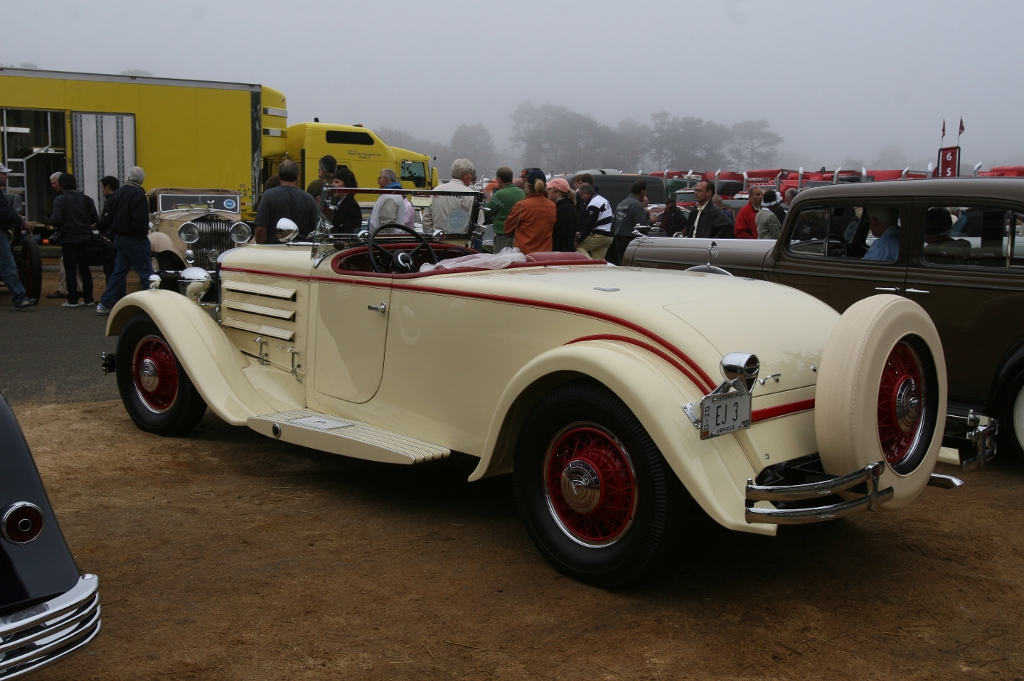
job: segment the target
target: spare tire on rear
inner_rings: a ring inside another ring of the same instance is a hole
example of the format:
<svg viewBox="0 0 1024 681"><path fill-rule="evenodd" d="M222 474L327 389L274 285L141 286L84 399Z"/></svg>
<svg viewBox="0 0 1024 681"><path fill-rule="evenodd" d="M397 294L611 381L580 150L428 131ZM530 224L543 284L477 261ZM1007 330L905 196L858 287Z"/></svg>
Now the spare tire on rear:
<svg viewBox="0 0 1024 681"><path fill-rule="evenodd" d="M858 301L841 316L828 340L818 372L815 408L816 440L825 473L842 476L873 462L886 462L879 488L892 487L895 495L881 507L892 511L912 502L926 486L935 464L944 431L947 397L946 371L941 343L932 320L917 303L895 295L878 295Z"/></svg>

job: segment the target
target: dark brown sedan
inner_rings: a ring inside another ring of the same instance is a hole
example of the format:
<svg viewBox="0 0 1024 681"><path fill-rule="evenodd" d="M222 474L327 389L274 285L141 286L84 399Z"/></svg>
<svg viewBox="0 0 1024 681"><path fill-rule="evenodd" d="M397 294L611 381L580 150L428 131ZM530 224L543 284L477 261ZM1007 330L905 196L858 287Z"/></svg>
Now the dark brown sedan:
<svg viewBox="0 0 1024 681"><path fill-rule="evenodd" d="M708 239L642 238L631 243L622 265L679 268L710 264L737 276L759 277L807 291L841 312L858 300L879 293L896 293L916 301L930 314L940 334L947 365L949 400L946 443L966 451L985 439L989 418L999 419L1002 443L1024 458L1024 180L1017 178L965 178L867 183L814 188L800 193L788 214L778 241L719 240L713 249Z"/></svg>

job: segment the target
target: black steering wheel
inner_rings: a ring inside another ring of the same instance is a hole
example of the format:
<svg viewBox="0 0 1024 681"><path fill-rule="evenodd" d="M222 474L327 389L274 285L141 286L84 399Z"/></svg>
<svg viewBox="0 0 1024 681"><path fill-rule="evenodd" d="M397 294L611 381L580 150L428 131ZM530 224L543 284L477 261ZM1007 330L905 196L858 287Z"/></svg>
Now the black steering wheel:
<svg viewBox="0 0 1024 681"><path fill-rule="evenodd" d="M398 273L410 273L415 271L415 257L418 252L425 247L432 264L437 264L439 260L435 252L424 235L403 224L391 223L380 226L371 232L368 239L368 252L372 271L380 273L387 271L392 271ZM387 250L375 242L378 233L382 230L396 228L409 234L416 238L419 243L415 248L409 251L399 249Z"/></svg>

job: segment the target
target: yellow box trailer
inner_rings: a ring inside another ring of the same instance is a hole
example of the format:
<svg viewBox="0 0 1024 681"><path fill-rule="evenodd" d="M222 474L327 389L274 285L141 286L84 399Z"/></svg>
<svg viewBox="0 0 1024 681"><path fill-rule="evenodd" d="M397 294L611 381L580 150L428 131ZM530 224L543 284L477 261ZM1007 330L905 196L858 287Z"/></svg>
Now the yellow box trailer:
<svg viewBox="0 0 1024 681"><path fill-rule="evenodd" d="M22 195L25 214L30 221L46 223L53 208L48 176L56 171L75 173L80 189L102 205L100 178L109 174L123 181L127 169L136 164L146 170L146 187L214 187L238 191L244 220L254 218L254 206L262 185L263 157L286 154L287 116L285 95L269 87L252 84L0 68L0 157L11 169L8 192Z"/></svg>

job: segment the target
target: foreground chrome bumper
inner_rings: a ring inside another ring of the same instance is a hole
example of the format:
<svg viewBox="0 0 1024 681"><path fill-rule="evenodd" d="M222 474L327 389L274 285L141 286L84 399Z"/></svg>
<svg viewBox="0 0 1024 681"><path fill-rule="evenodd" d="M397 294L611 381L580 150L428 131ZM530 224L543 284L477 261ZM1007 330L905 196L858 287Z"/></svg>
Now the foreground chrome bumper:
<svg viewBox="0 0 1024 681"><path fill-rule="evenodd" d="M94 638L100 628L100 607L98 589L98 578L88 573L69 591L51 600L5 616L0 617L0 681L16 678L45 666L81 648Z"/></svg>
<svg viewBox="0 0 1024 681"><path fill-rule="evenodd" d="M879 481L886 464L880 461L872 463L857 471L821 482L780 486L756 486L751 478L747 480L745 518L748 523L803 524L831 520L862 511L878 511L881 504L891 499L894 493L892 487L879 490ZM787 502L821 498L848 491L861 484L865 485L865 490L859 498L828 505L810 508L776 509L753 508L755 501ZM931 474L928 485L950 489L961 486L962 482L951 476Z"/></svg>

